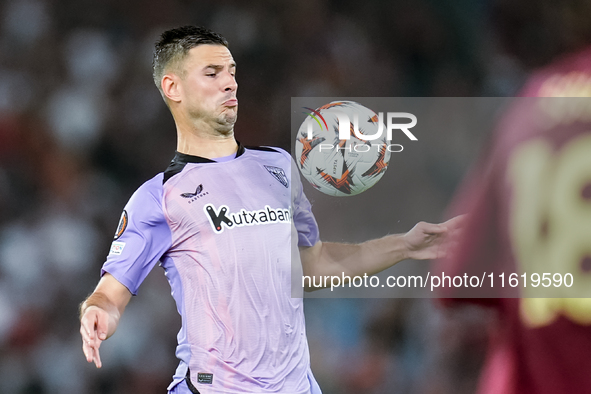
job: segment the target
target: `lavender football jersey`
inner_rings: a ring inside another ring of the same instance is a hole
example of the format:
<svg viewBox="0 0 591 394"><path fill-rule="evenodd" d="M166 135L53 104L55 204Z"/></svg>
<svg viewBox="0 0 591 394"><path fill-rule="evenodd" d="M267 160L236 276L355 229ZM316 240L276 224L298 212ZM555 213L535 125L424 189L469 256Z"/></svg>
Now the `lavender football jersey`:
<svg viewBox="0 0 591 394"><path fill-rule="evenodd" d="M302 298L292 298L292 277L302 276L297 246L313 246L318 240L318 229L308 201L303 193L301 184L288 153L276 148L245 148L240 145L235 159L218 162L204 158L177 153L168 169L142 185L132 196L125 208L113 244L102 271L110 273L135 295L141 283L158 261L164 269L182 321L176 354L180 361L169 390L186 378L191 392L232 394L245 393L264 393L315 394L320 392L311 372L305 327Z"/></svg>

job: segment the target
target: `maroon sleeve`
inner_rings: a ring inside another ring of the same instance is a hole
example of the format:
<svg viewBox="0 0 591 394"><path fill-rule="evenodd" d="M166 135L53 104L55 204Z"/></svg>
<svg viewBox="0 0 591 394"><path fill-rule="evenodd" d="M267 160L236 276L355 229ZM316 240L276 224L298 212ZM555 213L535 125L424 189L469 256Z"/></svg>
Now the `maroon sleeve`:
<svg viewBox="0 0 591 394"><path fill-rule="evenodd" d="M498 269L499 250L500 246L497 237L498 225L498 200L494 162L494 149L488 149L463 182L448 209L448 217L454 217L458 215L466 215L462 234L457 245L445 258L434 262L431 269L433 275L463 276L464 274L482 277L484 273L488 274ZM490 305L494 305L499 302L493 296L489 280L486 276L482 289L467 289L463 287L440 287L436 294L444 304L451 304L461 300Z"/></svg>

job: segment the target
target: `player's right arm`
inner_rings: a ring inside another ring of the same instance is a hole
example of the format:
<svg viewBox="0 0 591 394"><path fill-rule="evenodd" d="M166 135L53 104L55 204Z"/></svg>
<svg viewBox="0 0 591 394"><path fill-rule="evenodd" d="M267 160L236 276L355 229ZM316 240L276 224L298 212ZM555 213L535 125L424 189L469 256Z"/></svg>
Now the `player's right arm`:
<svg viewBox="0 0 591 394"><path fill-rule="evenodd" d="M136 295L139 287L148 274L172 244L172 235L162 208L163 186L163 174L160 173L145 183L132 195L123 212L110 251L102 268L102 277L93 293L82 303L80 309L81 333L83 341L83 351L88 362L94 362L99 369L102 365L99 354L99 348L102 342L115 332L122 314L132 295Z"/></svg>
<svg viewBox="0 0 591 394"><path fill-rule="evenodd" d="M112 335L118 326L119 320L132 296L131 292L122 284L118 281L109 273L104 274L93 293L81 304L80 311L80 318L81 324L80 331L83 342L83 352L88 362L94 362L97 368L101 368L102 364L100 357L99 350L101 343Z"/></svg>

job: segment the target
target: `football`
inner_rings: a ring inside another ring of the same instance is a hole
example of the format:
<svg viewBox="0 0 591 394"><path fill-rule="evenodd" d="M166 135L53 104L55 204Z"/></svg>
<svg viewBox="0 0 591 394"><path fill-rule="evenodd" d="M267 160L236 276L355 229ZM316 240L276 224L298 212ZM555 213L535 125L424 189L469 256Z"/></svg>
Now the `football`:
<svg viewBox="0 0 591 394"><path fill-rule="evenodd" d="M304 107L307 116L298 131L295 143L295 162L304 177L315 189L332 196L352 196L361 193L376 184L383 176L387 168L391 154L387 147L386 133L383 133L384 127L379 116L373 111L354 101L335 101L315 109Z"/></svg>

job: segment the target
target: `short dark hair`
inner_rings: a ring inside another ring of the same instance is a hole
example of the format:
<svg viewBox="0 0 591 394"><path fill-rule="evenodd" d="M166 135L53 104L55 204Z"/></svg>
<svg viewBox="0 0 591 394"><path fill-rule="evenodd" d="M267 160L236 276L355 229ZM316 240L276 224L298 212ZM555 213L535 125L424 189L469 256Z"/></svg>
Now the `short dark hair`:
<svg viewBox="0 0 591 394"><path fill-rule="evenodd" d="M168 30L162 33L160 39L156 42L152 62L154 82L164 98L161 86L161 79L170 67L177 67L187 54L189 50L199 45L206 44L222 45L228 48L228 42L223 36L206 28L197 26L184 26ZM183 70L175 70L179 73Z"/></svg>

